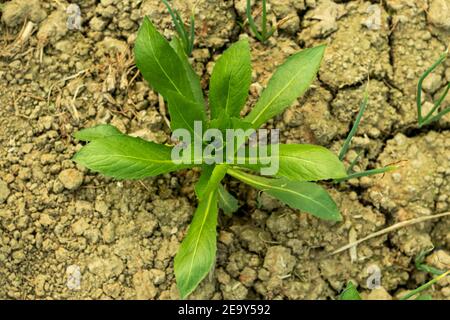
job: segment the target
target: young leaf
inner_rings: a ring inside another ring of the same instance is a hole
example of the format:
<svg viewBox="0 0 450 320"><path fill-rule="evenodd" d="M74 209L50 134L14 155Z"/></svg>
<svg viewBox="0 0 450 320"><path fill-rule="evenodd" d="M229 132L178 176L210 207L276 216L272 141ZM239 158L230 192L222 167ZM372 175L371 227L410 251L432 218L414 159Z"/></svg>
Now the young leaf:
<svg viewBox="0 0 450 320"><path fill-rule="evenodd" d="M83 147L74 157L73 160L95 172L99 172L105 175L119 179L139 179L157 175L191 167L191 165L178 165L173 163L171 159L171 148L163 145L124 135L117 135L91 141L88 145Z"/></svg>
<svg viewBox="0 0 450 320"><path fill-rule="evenodd" d="M274 116L280 113L289 106L306 91L313 81L319 69L320 65L326 46L322 45L312 48L303 50L291 56L279 67L270 80L267 87L263 92L260 99L245 120L251 123L255 128L259 128L261 125Z"/></svg>
<svg viewBox="0 0 450 320"><path fill-rule="evenodd" d="M206 195L214 191L216 191L220 184L220 183L225 176L227 172L228 168L228 164L219 164L214 167L214 169L210 175L207 183L201 191L204 191L200 194L199 199L202 199L204 195Z"/></svg>
<svg viewBox="0 0 450 320"><path fill-rule="evenodd" d="M192 92L194 96L194 101L200 104L204 107L205 103L203 93L200 82L200 79L193 69L184 50L179 38L175 37L170 43L170 44L174 49L178 56L187 75L190 87Z"/></svg>
<svg viewBox="0 0 450 320"><path fill-rule="evenodd" d="M231 127L231 120L229 116L224 112L222 112L219 116L213 119L209 122L208 128L211 129L218 129L224 132L225 134L225 130Z"/></svg>
<svg viewBox="0 0 450 320"><path fill-rule="evenodd" d="M240 118L232 117L230 118L224 111L219 117L210 121L209 124L208 128L214 128L219 129L225 136L226 134L226 130L229 129L235 129L233 130L242 129L245 131L253 128L252 127L251 124L247 122Z"/></svg>
<svg viewBox="0 0 450 320"><path fill-rule="evenodd" d="M333 221L341 221L342 218L335 203L325 190L316 184L308 182L292 181L283 178L275 179L270 179L248 174L238 170L228 169L228 174L241 181L253 187L261 190L285 203L293 208L307 212L321 219Z"/></svg>
<svg viewBox="0 0 450 320"><path fill-rule="evenodd" d="M202 121L202 128L205 128L206 124L206 118L205 113L204 106L195 102L188 100L184 97L177 93L173 92L169 94L168 102L168 106L171 119L171 130L173 131L180 128L188 130L193 138L196 133L194 129L194 121ZM200 142L203 138L203 133L198 131Z"/></svg>
<svg viewBox="0 0 450 320"><path fill-rule="evenodd" d="M359 293L354 285L351 281L349 281L346 288L344 290L340 295L340 300L362 300L362 299Z"/></svg>
<svg viewBox="0 0 450 320"><path fill-rule="evenodd" d="M251 61L249 44L246 39L235 43L229 47L217 61L214 67L210 82L209 100L211 109L211 115L213 119L218 118L223 110L229 116L239 117L242 108L247 100L249 88L251 83Z"/></svg>
<svg viewBox="0 0 450 320"><path fill-rule="evenodd" d="M75 133L74 136L77 139L81 141L89 142L94 140L103 138L116 135L122 135L122 133L115 127L111 125L105 124L107 125L97 125L97 126L81 130Z"/></svg>
<svg viewBox="0 0 450 320"><path fill-rule="evenodd" d="M177 283L180 293L182 299L189 295L207 275L214 265L216 250L216 233L218 209L217 206L217 194L215 191L209 193L201 200L195 213L187 234L182 243L175 258L174 266Z"/></svg>
<svg viewBox="0 0 450 320"><path fill-rule="evenodd" d="M155 27L146 16L139 30L134 48L136 65L144 77L154 89L168 99L171 92L175 92L189 100L194 101L196 95L193 91L190 80L179 56L163 36L159 33Z"/></svg>
<svg viewBox="0 0 450 320"><path fill-rule="evenodd" d="M223 186L221 183L218 188L218 202L219 208L223 210L223 211L226 215L230 216L239 209L238 200L231 195Z"/></svg>
<svg viewBox="0 0 450 320"><path fill-rule="evenodd" d="M315 145L301 144L280 144L278 154L271 154L271 148L268 148L267 156L258 156L256 160L246 156L245 161L246 164L239 164L237 165L255 170L259 170L264 165L258 164L250 164L251 160L267 161L271 158L278 157L279 163L279 169L277 176L283 177L297 181L314 181L344 178L347 174L343 164L334 153L323 147ZM243 159L236 158L236 160L244 161ZM270 160L271 163L276 160Z"/></svg>
<svg viewBox="0 0 450 320"><path fill-rule="evenodd" d="M202 167L202 171L199 179L195 185L194 190L197 197L200 198L201 196L204 192L208 184L208 182L210 178L215 167L214 165L203 165Z"/></svg>
<svg viewBox="0 0 450 320"><path fill-rule="evenodd" d="M231 128L235 130L237 129L241 129L246 130L252 129L252 125L248 122L240 118L232 117L230 119L231 124Z"/></svg>

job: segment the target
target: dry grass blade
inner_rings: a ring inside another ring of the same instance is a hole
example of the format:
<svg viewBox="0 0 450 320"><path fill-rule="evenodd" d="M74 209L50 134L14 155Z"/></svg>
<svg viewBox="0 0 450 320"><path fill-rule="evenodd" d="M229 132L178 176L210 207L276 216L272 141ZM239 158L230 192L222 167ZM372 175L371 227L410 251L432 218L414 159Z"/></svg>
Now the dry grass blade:
<svg viewBox="0 0 450 320"><path fill-rule="evenodd" d="M366 237L348 244L332 252L330 255L334 255L354 247L366 241L379 236L389 233L402 228L423 222L444 217L450 216L450 212L445 212L447 213L443 213L430 216L421 217L398 223L386 228L374 233L373 233Z"/></svg>

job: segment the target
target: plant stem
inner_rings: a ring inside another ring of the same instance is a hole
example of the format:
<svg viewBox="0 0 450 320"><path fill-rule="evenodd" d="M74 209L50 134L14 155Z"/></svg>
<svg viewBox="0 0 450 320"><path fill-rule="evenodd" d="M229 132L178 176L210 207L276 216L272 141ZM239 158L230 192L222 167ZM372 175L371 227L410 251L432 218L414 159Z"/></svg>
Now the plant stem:
<svg viewBox="0 0 450 320"><path fill-rule="evenodd" d="M360 151L355 158L351 163L347 170L347 174L350 175L354 173L355 173L353 169L356 164L358 161L360 157L363 152L364 151Z"/></svg>
<svg viewBox="0 0 450 320"><path fill-rule="evenodd" d="M397 170L398 167L394 166L386 166L386 167L368 170L366 171L352 173L345 177L333 181L337 183L356 178L373 175L380 174L381 174L392 171Z"/></svg>

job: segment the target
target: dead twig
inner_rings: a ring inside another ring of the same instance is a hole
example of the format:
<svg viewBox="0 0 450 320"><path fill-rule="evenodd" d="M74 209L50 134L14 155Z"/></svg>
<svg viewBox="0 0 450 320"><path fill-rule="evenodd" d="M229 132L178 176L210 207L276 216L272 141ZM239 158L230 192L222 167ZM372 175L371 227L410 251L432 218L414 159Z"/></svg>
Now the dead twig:
<svg viewBox="0 0 450 320"><path fill-rule="evenodd" d="M379 236L389 233L402 228L423 222L440 218L450 216L450 212L445 212L447 213L443 213L430 216L426 216L413 219L401 222L371 234L368 236L359 240L350 243L332 252L330 255L334 255L354 247L366 241Z"/></svg>
<svg viewBox="0 0 450 320"><path fill-rule="evenodd" d="M88 71L88 69L85 69L75 74L57 81L53 84L51 86L47 95L47 105L49 105L52 92L52 91L56 85L60 83L64 83L66 81L71 80L80 76Z"/></svg>
<svg viewBox="0 0 450 320"><path fill-rule="evenodd" d="M84 85L81 85L76 88L76 89L73 97L71 102L71 106L72 110L71 111L73 118L77 121L81 120L80 119L78 111L75 104L78 94L80 89L84 87Z"/></svg>

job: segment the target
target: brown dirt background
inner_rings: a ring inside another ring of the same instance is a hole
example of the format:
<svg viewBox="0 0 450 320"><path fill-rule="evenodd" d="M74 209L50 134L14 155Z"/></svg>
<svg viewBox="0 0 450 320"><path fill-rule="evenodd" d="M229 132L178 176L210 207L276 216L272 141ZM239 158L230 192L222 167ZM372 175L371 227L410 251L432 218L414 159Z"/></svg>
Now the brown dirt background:
<svg viewBox="0 0 450 320"><path fill-rule="evenodd" d="M361 170L403 161L401 169L391 174L357 179L344 184L327 186L342 211L344 222L335 224L324 222L292 209L231 179L226 179L227 187L239 198L241 209L232 219L221 215L219 223L217 262L214 270L190 298L211 299L335 299L348 280L355 281L368 299L396 297L430 278L414 268L414 257L423 249L435 247L427 262L439 268L448 269L450 264L450 218L445 218L408 227L361 244L352 257L346 252L331 257L329 253L348 242L350 238L360 238L394 223L450 210L450 116L419 131L416 124L415 89L418 78L439 56L450 42L450 0L333 1L329 0L269 0L271 23L284 22L266 46L250 38L254 71L250 99L244 111L248 112L275 69L286 57L303 48L327 42L328 48L317 80L307 95L266 126L282 129L284 143L318 143L338 152L355 116L369 77L370 104L347 160L351 161L359 151L363 152L357 168ZM164 105L158 95L147 86L133 65L132 47L141 18L147 14L167 37L173 36L172 22L159 0L97 0L71 1L81 6L82 30L67 30L66 0L1 1L0 44L0 299L178 299L173 270L173 258L185 233L196 205L193 187L199 175L199 171L184 171L138 182L114 181L76 166L70 159L82 145L71 137L79 129L102 123L112 123L124 132L162 143L170 138ZM225 1L199 0L196 8L197 36L192 62L206 89L214 62L228 45L240 37L249 37L247 28L241 29L238 22L245 19L245 0ZM425 100L432 101L450 80L450 59L424 85ZM369 290L366 283L371 265L379 266L381 273L381 289ZM449 281L445 279L429 290L435 299L450 299ZM73 290L66 285L73 269L81 272L81 286ZM174 4L186 18L195 1L174 0ZM373 26L374 11L380 13L379 25ZM260 1L252 9L258 13ZM23 32L28 23L30 33Z"/></svg>

